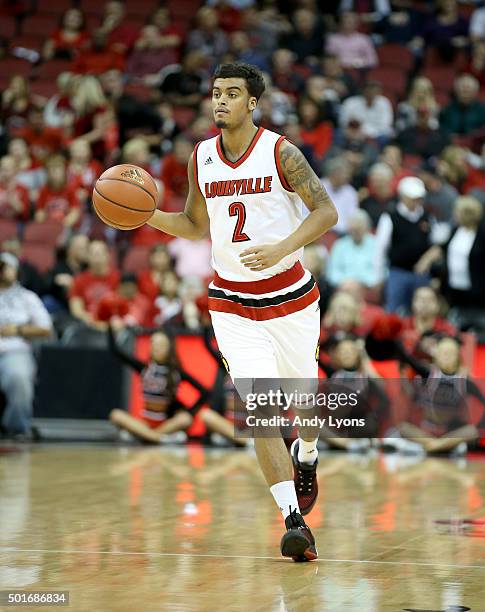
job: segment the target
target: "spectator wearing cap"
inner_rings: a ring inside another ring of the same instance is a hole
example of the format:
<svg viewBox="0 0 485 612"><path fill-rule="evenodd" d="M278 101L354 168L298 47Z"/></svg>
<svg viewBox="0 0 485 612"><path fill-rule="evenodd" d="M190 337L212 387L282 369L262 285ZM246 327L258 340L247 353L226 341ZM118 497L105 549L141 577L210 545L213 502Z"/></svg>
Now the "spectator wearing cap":
<svg viewBox="0 0 485 612"><path fill-rule="evenodd" d="M17 280L19 263L16 257L8 253L0 253L0 387L6 398L6 405L1 421L1 427L7 435L17 435L28 436L31 432L31 423L33 407L35 364L30 340L40 337L46 337L51 334L52 326L50 318L39 297L19 284Z"/></svg>
<svg viewBox="0 0 485 612"><path fill-rule="evenodd" d="M406 177L399 182L398 189L399 202L391 213L386 212L381 215L377 229L377 267L379 279L384 279L386 264L390 266L385 291L385 301L387 310L391 312L409 308L413 294L418 287L428 285L430 280L428 270L431 263L428 259L431 248L431 224L430 219L423 206L426 190L423 182L418 177Z"/></svg>
<svg viewBox="0 0 485 612"><path fill-rule="evenodd" d="M451 134L468 135L485 127L485 104L478 99L479 87L479 82L473 76L464 74L457 78L454 85L454 100L442 111L441 118L441 127Z"/></svg>
<svg viewBox="0 0 485 612"><path fill-rule="evenodd" d="M339 213L339 220L337 224L333 229L340 233L345 233L348 229L348 220L352 214L358 207L358 194L354 187L350 184L352 167L349 162L343 157L336 157L328 162L325 177L321 179L321 183L325 188L329 196L334 203Z"/></svg>
<svg viewBox="0 0 485 612"><path fill-rule="evenodd" d="M361 95L352 96L345 101L342 106L340 120L341 127L345 128L351 120L355 120L360 123L365 134L369 138L376 139L384 142L392 135L393 129L393 112L391 103L388 98L381 94L381 85L376 81L366 81Z"/></svg>
<svg viewBox="0 0 485 612"><path fill-rule="evenodd" d="M358 281L367 287L374 287L377 283L377 276L375 268L375 258L376 238L370 232L371 223L369 215L363 210L358 209L352 213L348 220L348 235L338 239L333 246L330 253L327 269L327 279L334 288L349 279Z"/></svg>

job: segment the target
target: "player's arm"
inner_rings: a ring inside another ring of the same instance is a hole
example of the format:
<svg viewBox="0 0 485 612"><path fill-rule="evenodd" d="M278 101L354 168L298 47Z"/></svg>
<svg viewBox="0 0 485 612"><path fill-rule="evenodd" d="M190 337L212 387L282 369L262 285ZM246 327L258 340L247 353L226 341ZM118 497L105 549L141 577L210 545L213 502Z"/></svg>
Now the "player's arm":
<svg viewBox="0 0 485 612"><path fill-rule="evenodd" d="M169 213L157 210L147 223L151 226L164 232L171 235L184 238L191 240L199 240L207 234L209 227L209 218L207 212L205 201L195 180L194 170L193 153L188 164L188 171L189 191L184 212L176 213Z"/></svg>
<svg viewBox="0 0 485 612"><path fill-rule="evenodd" d="M311 243L334 226L338 220L337 210L317 176L308 163L301 151L294 145L287 141L283 141L279 150L279 160L285 178L291 188L300 196L310 213L297 229L280 243L251 248L241 253L241 261L247 267L254 270L263 270L273 266L286 256Z"/></svg>

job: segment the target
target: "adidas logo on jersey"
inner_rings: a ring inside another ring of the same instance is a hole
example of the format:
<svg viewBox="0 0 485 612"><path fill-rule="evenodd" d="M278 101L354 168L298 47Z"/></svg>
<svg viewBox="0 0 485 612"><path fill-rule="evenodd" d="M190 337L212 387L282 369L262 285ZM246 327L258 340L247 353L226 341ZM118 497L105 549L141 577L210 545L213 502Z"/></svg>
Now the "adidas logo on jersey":
<svg viewBox="0 0 485 612"><path fill-rule="evenodd" d="M205 160L204 165L208 165L213 163L213 162L210 156Z"/></svg>

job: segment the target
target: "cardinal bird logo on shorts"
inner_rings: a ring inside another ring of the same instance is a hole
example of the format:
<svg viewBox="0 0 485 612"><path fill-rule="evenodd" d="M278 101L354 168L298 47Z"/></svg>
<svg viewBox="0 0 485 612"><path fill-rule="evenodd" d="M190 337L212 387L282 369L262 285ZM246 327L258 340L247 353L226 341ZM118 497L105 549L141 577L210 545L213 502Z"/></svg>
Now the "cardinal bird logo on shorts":
<svg viewBox="0 0 485 612"><path fill-rule="evenodd" d="M130 179L142 185L144 184L144 180L142 175L138 169L134 168L130 168L129 170L126 170L121 173L121 177L128 179Z"/></svg>

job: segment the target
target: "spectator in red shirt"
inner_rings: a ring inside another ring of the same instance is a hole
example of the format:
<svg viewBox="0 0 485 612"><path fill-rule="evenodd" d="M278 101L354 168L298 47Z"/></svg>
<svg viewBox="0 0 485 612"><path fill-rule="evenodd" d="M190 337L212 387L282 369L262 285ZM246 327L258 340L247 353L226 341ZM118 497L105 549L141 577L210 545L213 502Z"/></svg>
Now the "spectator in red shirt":
<svg viewBox="0 0 485 612"><path fill-rule="evenodd" d="M125 65L125 61L123 56L109 48L106 34L101 30L97 30L93 33L91 43L89 47L76 57L72 65L72 69L75 73L89 75L100 75L111 70L123 70Z"/></svg>
<svg viewBox="0 0 485 612"><path fill-rule="evenodd" d="M40 104L46 100L40 96L32 95L29 84L26 78L20 75L14 75L11 79L7 88L2 92L1 99L1 103L0 118L5 125L8 131L14 131L23 128L27 123L28 113L33 102Z"/></svg>
<svg viewBox="0 0 485 612"><path fill-rule="evenodd" d="M386 145L383 149L379 160L388 165L391 169L393 173L392 188L393 186L393 193L396 194L399 182L405 177L412 176L411 172L402 166L402 153L399 147L395 145Z"/></svg>
<svg viewBox="0 0 485 612"><path fill-rule="evenodd" d="M120 279L120 274L118 270L111 267L108 247L103 241L95 240L90 243L88 253L88 269L75 275L69 294L69 304L71 315L91 327L101 330L107 330L107 322L99 321L97 317L98 306L102 298L107 294L117 289Z"/></svg>
<svg viewBox="0 0 485 612"><path fill-rule="evenodd" d="M152 16L149 23L153 24L158 28L164 48L173 51L174 63L178 63L181 56L181 48L183 40L183 32L175 25L174 25L168 9L164 7L159 7Z"/></svg>
<svg viewBox="0 0 485 612"><path fill-rule="evenodd" d="M125 20L126 12L125 6L123 2L117 0L113 0L106 3L104 9L104 14L102 22L101 29L107 37L108 47L113 51L127 57L133 48L139 33L137 28L132 25L129 21Z"/></svg>
<svg viewBox="0 0 485 612"><path fill-rule="evenodd" d="M322 160L332 144L333 134L333 129L331 124L323 119L319 107L314 101L309 98L303 98L299 100L298 111L301 127L301 139L312 148L313 153L317 159Z"/></svg>
<svg viewBox="0 0 485 612"><path fill-rule="evenodd" d="M136 276L130 272L125 272L121 277L120 282L116 290L108 293L102 297L98 305L96 318L100 321L114 321L117 328L138 326L145 327L151 327L154 311L154 304L144 295L138 291Z"/></svg>
<svg viewBox="0 0 485 612"><path fill-rule="evenodd" d="M108 148L106 138L115 121L114 111L111 104L107 99L97 78L93 76L85 76L80 78L71 99L71 103L75 113L74 127L73 129L75 137L82 137L86 142L91 143L93 154L96 158L103 159Z"/></svg>
<svg viewBox="0 0 485 612"><path fill-rule="evenodd" d="M47 176L47 182L45 186L41 188L36 205L35 220L41 222L48 220L55 221L62 224L66 227L72 227L77 224L81 216L81 209L78 194L79 184L68 184L67 179L66 161L61 155L50 157L46 164Z"/></svg>
<svg viewBox="0 0 485 612"><path fill-rule="evenodd" d="M187 165L193 149L192 143L183 136L178 136L174 141L174 145L173 152L165 156L163 163L161 174L161 179L165 189L166 198L173 196L184 198L188 195Z"/></svg>
<svg viewBox="0 0 485 612"><path fill-rule="evenodd" d="M102 164L97 160L93 159L90 145L85 139L81 138L71 142L69 149L69 161L67 171L67 180L69 185L76 185L81 191L79 194L81 200L84 200L91 195L95 182L102 172L103 168Z"/></svg>
<svg viewBox="0 0 485 612"><path fill-rule="evenodd" d="M414 294L411 307L412 315L404 319L404 325L403 329L416 331L421 338L426 332L442 333L449 335L456 335L456 329L449 321L439 316L440 305L437 293L430 286L418 288Z"/></svg>
<svg viewBox="0 0 485 612"><path fill-rule="evenodd" d="M44 122L43 109L36 107L31 107L28 114L28 122L27 126L17 131L16 136L25 140L30 149L31 154L37 159L42 161L49 155L59 152L65 144L65 139L62 130L46 126Z"/></svg>
<svg viewBox="0 0 485 612"><path fill-rule="evenodd" d="M5 219L10 219L18 221L27 221L30 213L30 206L28 190L16 181L16 164L13 157L6 155L0 159L0 218Z"/></svg>
<svg viewBox="0 0 485 612"><path fill-rule="evenodd" d="M8 154L15 160L16 170L16 180L19 184L24 186L28 190L32 201L36 199L38 190L45 182L45 171L39 162L31 156L26 141L20 138L15 138L10 141L8 148Z"/></svg>
<svg viewBox="0 0 485 612"><path fill-rule="evenodd" d="M149 257L149 268L139 273L138 278L138 287L140 292L146 296L153 302L160 293L160 286L164 273L172 269L172 262L171 257L165 244L156 244L151 249Z"/></svg>
<svg viewBox="0 0 485 612"><path fill-rule="evenodd" d="M76 8L70 8L63 13L60 20L59 28L53 32L45 44L43 50L43 57L45 61L54 58L71 59L85 48L89 40L89 35L86 29L84 13Z"/></svg>

